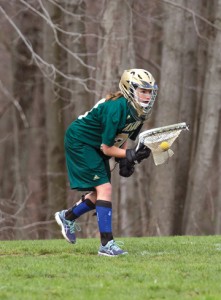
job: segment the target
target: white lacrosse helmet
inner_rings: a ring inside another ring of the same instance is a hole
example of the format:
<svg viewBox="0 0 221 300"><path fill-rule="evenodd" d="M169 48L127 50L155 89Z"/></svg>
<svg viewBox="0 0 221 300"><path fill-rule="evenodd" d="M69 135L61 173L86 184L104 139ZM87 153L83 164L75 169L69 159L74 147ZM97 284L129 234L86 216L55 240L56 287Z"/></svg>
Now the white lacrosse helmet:
<svg viewBox="0 0 221 300"><path fill-rule="evenodd" d="M151 73L143 69L128 69L130 70L125 70L122 75L119 85L119 87L124 96L127 100L131 102L132 105L135 109L138 115L138 117L142 117L146 119L149 115L154 104L157 93L158 87L155 82L155 80ZM138 87L142 89L152 90L150 100L148 104L144 105L140 102L135 92Z"/></svg>

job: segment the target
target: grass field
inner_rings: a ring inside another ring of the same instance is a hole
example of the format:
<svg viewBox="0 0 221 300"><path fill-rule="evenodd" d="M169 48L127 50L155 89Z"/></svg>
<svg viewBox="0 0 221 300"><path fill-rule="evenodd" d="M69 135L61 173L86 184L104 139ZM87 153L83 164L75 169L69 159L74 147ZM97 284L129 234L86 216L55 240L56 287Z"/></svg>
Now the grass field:
<svg viewBox="0 0 221 300"><path fill-rule="evenodd" d="M124 241L124 249L128 249L129 255L120 257L100 257L96 255L99 244L98 239L79 239L76 245L68 244L65 240L7 241L0 241L0 300L27 300L74 299L78 300L83 299L105 300L114 299L122 300L127 299L192 299L221 300L221 236L208 236L206 237L173 237L129 238L119 239Z"/></svg>

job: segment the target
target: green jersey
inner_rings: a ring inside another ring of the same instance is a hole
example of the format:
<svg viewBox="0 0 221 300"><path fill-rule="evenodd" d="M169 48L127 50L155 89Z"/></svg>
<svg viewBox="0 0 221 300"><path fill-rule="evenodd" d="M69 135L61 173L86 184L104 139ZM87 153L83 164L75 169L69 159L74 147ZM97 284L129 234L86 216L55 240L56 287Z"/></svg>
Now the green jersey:
<svg viewBox="0 0 221 300"><path fill-rule="evenodd" d="M100 149L102 143L108 146L114 146L121 147L125 143L128 138L135 140L143 124L141 120L139 121L135 120L131 113L132 107L124 97L117 98L119 99L106 101L102 98L91 110L80 116L73 122L72 122L67 131L66 137L69 141L73 139L77 140L84 143L96 148Z"/></svg>

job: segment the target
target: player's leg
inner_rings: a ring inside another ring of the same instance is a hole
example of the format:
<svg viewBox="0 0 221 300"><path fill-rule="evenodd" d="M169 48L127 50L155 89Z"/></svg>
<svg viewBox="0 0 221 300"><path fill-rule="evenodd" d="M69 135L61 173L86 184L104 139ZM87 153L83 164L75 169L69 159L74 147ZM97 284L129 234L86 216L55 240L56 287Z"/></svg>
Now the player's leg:
<svg viewBox="0 0 221 300"><path fill-rule="evenodd" d="M60 211L55 213L55 219L58 224L61 228L62 234L67 241L71 243L75 243L76 241L76 237L75 232L79 230L81 230L75 221L82 215L86 213L95 209L96 196L96 192L90 192L89 194L83 195L79 201L73 206L69 209Z"/></svg>
<svg viewBox="0 0 221 300"><path fill-rule="evenodd" d="M75 220L85 213L95 209L95 204L97 197L95 187L97 184L99 185L109 181L109 179L107 175L105 163L97 150L93 148L78 141L74 141L71 143L66 143L65 146L66 163L68 172L68 176L70 183L71 189L76 189L82 191L92 191L79 201L72 207L67 210L60 211L55 214L55 218L57 222L60 226L64 237L67 241L71 243L75 243L76 239L75 232L78 228L76 224Z"/></svg>
<svg viewBox="0 0 221 300"><path fill-rule="evenodd" d="M68 220L73 221L75 220L85 213L95 209L95 205L97 197L96 192L91 192L85 195L82 195L81 199L73 206L66 211L65 214L65 218Z"/></svg>
<svg viewBox="0 0 221 300"><path fill-rule="evenodd" d="M99 230L100 231L101 245L98 252L99 255L110 256L115 256L125 254L127 254L127 252L122 250L116 243L114 240L112 230L112 204L111 200L112 192L112 187L109 181L108 183L106 183L96 187L97 196L96 207L96 211Z"/></svg>

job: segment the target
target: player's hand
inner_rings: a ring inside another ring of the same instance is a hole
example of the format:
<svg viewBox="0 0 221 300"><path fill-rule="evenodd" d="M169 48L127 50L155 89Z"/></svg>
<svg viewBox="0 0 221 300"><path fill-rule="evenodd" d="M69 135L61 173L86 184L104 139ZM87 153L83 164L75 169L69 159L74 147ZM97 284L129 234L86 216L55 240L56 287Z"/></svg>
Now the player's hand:
<svg viewBox="0 0 221 300"><path fill-rule="evenodd" d="M137 151L134 149L127 149L126 152L126 159L131 163L139 163L144 159L148 158L151 152L151 150L143 144L141 144L141 145Z"/></svg>
<svg viewBox="0 0 221 300"><path fill-rule="evenodd" d="M135 168L134 167L134 163L130 163L127 159L128 158L123 158L119 160L119 172L120 176L126 177L130 177L134 172Z"/></svg>

